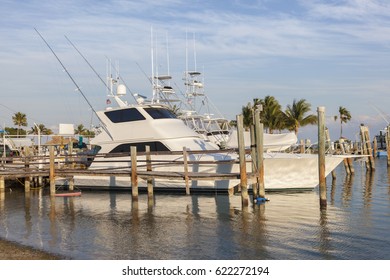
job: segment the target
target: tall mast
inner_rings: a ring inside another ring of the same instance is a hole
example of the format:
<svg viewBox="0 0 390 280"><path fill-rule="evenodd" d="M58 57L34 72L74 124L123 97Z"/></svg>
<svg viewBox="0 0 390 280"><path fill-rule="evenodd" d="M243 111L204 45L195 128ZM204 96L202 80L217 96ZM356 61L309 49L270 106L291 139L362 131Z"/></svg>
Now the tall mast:
<svg viewBox="0 0 390 280"><path fill-rule="evenodd" d="M194 67L195 67L194 71L197 71L197 63L196 52L195 37L195 33L193 33L193 41L194 57Z"/></svg>
<svg viewBox="0 0 390 280"><path fill-rule="evenodd" d="M154 48L153 31L153 27L151 27L151 69L152 75L151 79L152 83L152 92L153 90L152 97L152 103L156 102L155 101L156 95L156 79L154 71Z"/></svg>

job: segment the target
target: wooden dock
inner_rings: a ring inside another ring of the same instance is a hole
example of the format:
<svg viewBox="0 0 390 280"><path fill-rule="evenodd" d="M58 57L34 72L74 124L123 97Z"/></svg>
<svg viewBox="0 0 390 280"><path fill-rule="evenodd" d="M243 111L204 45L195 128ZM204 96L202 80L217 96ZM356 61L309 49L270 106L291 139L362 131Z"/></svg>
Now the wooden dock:
<svg viewBox="0 0 390 280"><path fill-rule="evenodd" d="M104 176L127 177L132 184L132 188L137 187L138 178L142 179L146 181L154 179L183 180L183 191L186 187L186 193L190 194L189 181L195 181L206 180L210 181L234 179L240 179L242 175L239 173L221 173L189 172L188 166L195 164L199 165L206 164L239 164L239 160L233 161L192 161L188 160L189 155L194 154L208 154L226 152L225 154L236 153L236 150L200 151L186 151L184 148L183 152L149 152L137 153L134 151L127 153L116 154L114 158L120 158L120 160L112 160L112 162L128 163L129 167L122 167L118 169L113 168L89 169L82 163L85 162L85 156L81 155L54 155L54 151L52 148L50 156L38 156L2 158L0 168L0 190L4 188L5 180L19 180L24 186L26 192L30 191L30 187L42 187L50 185L50 193L55 195L55 180L63 178L71 180L75 176ZM183 166L183 171L154 171L154 166L171 165ZM184 160L166 161L168 160L151 160L152 156L157 156L162 155L182 155ZM254 172L250 171L245 175L251 179L256 176ZM144 156L150 160L137 160L137 156ZM99 155L92 158L98 160L108 155ZM132 166L137 166L137 168L130 168L132 162L136 163Z"/></svg>

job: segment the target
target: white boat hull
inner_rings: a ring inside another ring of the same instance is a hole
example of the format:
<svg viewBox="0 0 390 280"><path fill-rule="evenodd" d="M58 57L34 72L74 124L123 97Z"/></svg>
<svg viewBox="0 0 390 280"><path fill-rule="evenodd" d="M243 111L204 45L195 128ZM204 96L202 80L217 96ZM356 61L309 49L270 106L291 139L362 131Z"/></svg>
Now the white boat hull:
<svg viewBox="0 0 390 280"><path fill-rule="evenodd" d="M318 156L311 154L266 153L264 156L264 181L266 191L279 190L291 190L314 189L318 184ZM75 185L81 188L102 189L112 190L116 189L131 188L131 180L130 173L128 177L110 176L74 176ZM240 183L240 179L210 180L190 180L190 188L194 191L212 191L227 190L236 186ZM220 174L239 173L239 163L229 163L227 164L189 164L189 172L198 173ZM153 183L155 190L185 190L185 182L182 178L178 179L168 178L154 178ZM166 164L153 166L153 170L171 173L180 172L181 174L184 170L184 165L177 165ZM345 156L327 156L325 172L326 176L341 163ZM215 159L222 156L218 154L213 156L205 155L190 156L189 161L197 160L201 161ZM138 178L138 184L139 188L147 188L147 183L145 179ZM140 163L138 170L146 170L144 163ZM247 162L247 173L251 172L251 163ZM248 177L248 186L255 182ZM129 168L129 163L126 164L122 163L122 167ZM176 157L176 161L182 161L182 157ZM97 168L97 166L102 164L97 163L91 168ZM140 162L145 159L140 157ZM118 164L116 168L121 167Z"/></svg>

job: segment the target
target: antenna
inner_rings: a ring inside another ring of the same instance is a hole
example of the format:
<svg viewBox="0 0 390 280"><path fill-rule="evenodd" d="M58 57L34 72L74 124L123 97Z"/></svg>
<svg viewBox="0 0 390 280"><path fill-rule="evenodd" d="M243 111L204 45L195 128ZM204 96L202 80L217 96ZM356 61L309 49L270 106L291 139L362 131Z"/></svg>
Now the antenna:
<svg viewBox="0 0 390 280"><path fill-rule="evenodd" d="M168 73L166 74L170 75L170 66L169 62L170 64L169 57L169 49L168 36L168 32L166 33L166 37L167 53L167 69Z"/></svg>
<svg viewBox="0 0 390 280"><path fill-rule="evenodd" d="M80 93L83 97L91 109L95 114L97 117L101 122L103 126L103 128L112 140L113 140L113 138L107 129L104 124L99 117L97 113L89 101L84 94L81 89L73 78L68 71L64 65L54 51L50 46L46 40L44 38L35 27L34 29L47 46L53 54L64 70L67 74L68 76L76 87L76 90L80 92Z"/></svg>
<svg viewBox="0 0 390 280"><path fill-rule="evenodd" d="M195 69L193 70L197 71L197 63L196 52L195 37L195 33L193 33L193 40L194 56L194 65Z"/></svg>
<svg viewBox="0 0 390 280"><path fill-rule="evenodd" d="M126 88L132 95L135 101L137 101L136 98L136 94L131 91L122 77L119 73L119 70L113 65L112 64L110 59L106 56L106 58L108 62L110 65L110 67L114 68L114 69L117 73L118 78L122 81Z"/></svg>

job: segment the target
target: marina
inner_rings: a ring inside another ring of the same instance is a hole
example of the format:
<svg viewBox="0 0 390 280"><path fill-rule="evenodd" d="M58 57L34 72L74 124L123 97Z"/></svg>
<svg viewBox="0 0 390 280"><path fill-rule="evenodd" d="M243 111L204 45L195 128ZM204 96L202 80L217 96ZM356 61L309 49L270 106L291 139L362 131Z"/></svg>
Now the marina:
<svg viewBox="0 0 390 280"><path fill-rule="evenodd" d="M335 181L329 175L326 180L328 204L326 210L318 207L318 189L301 192L278 192L266 193L270 201L242 208L240 196L221 194L193 194L189 195L157 194L151 199L141 193L138 201L133 201L129 191L113 192L84 191L81 197L51 197L45 189L33 190L26 194L21 187L3 192L0 198L0 238L8 240L69 259L87 260L178 259L197 259L234 260L255 259L282 260L386 260L390 259L389 236L390 225L387 221L390 215L390 175L386 158L375 158L376 171L368 171L362 162L355 162L355 174L348 176L342 164L337 168Z"/></svg>

